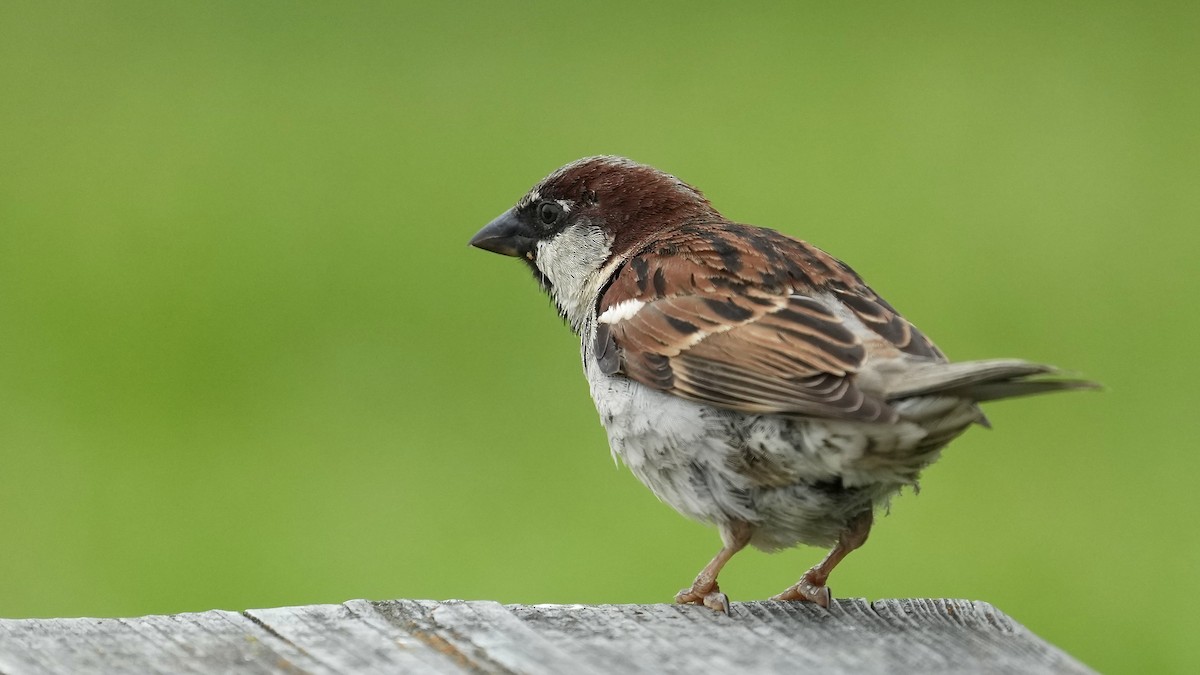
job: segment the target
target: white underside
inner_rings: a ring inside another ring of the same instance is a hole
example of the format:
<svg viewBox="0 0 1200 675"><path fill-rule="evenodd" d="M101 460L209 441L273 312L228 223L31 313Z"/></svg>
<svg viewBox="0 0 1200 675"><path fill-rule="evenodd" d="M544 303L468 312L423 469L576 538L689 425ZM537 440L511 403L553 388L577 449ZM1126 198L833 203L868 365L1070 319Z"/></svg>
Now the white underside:
<svg viewBox="0 0 1200 675"><path fill-rule="evenodd" d="M896 424L870 424L766 415L750 415L684 400L619 376L605 375L589 352L594 330L589 322L584 328L584 367L592 395L613 452L657 497L688 518L721 526L742 520L755 526L752 545L769 551L800 544L832 545L848 521L864 509L884 506L904 485L913 485L918 471L937 459L942 442L916 456L912 451L926 436L944 431L947 443L978 416L969 402L941 397L914 398L897 404L902 416L922 419L922 425L907 421ZM768 487L732 467L747 446L772 466L775 479ZM813 484L840 480L847 490L813 488Z"/></svg>

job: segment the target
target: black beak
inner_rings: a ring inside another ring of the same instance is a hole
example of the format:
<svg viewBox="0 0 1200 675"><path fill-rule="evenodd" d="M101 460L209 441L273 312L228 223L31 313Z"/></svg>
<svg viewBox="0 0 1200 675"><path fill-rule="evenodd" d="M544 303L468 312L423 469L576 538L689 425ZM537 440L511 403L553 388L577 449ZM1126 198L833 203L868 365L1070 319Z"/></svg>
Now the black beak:
<svg viewBox="0 0 1200 675"><path fill-rule="evenodd" d="M536 241L533 230L519 218L514 209L510 209L496 218L482 229L470 240L469 245L485 250L509 256L520 257L529 257L534 248Z"/></svg>

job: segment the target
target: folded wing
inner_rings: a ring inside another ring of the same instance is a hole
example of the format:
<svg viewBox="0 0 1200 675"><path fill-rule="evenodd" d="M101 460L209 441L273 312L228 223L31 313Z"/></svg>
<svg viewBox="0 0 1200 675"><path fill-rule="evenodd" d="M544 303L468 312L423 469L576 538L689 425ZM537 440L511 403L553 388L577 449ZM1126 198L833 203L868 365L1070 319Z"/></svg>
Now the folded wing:
<svg viewBox="0 0 1200 675"><path fill-rule="evenodd" d="M737 225L708 223L702 228L684 228L624 262L600 299L594 351L603 370L688 399L750 413L790 414L874 422L895 421L896 413L881 396L865 392L856 385L855 376L868 360L870 345L845 322L832 304L839 302L871 332L872 342L891 345L892 350L935 362L945 360L935 346L877 296L849 268L818 249L768 230Z"/></svg>

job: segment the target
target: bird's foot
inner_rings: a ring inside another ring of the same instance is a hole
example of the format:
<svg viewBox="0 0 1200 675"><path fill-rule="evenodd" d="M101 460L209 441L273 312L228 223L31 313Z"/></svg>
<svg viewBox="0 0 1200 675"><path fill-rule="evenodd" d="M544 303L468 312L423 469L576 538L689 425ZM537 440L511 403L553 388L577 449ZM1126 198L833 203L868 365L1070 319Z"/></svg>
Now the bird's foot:
<svg viewBox="0 0 1200 675"><path fill-rule="evenodd" d="M675 596L675 602L679 604L697 604L727 615L730 613L730 602L728 596L720 590L715 581L710 584L701 584L698 580L692 587L683 589Z"/></svg>
<svg viewBox="0 0 1200 675"><path fill-rule="evenodd" d="M804 601L813 602L828 610L831 603L831 592L828 586L816 583L806 574L801 580L781 593L772 597L771 600L792 601Z"/></svg>

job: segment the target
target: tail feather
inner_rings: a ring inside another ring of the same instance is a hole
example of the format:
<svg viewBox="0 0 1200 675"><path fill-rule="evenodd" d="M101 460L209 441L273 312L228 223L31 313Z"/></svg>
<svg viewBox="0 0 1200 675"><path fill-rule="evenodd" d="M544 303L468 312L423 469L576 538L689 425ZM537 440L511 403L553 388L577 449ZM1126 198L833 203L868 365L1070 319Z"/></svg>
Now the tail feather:
<svg viewBox="0 0 1200 675"><path fill-rule="evenodd" d="M888 400L931 394L957 395L979 402L1060 391L1101 388L1099 384L1087 380L1065 377L1056 367L1015 359L992 359L966 362L932 364L910 371L888 394Z"/></svg>
<svg viewBox="0 0 1200 675"><path fill-rule="evenodd" d="M966 390L970 397L977 402L983 402L1060 391L1095 389L1102 388L1099 384L1091 381L1076 379L1059 379L1055 380L1022 380L981 384L970 387Z"/></svg>

